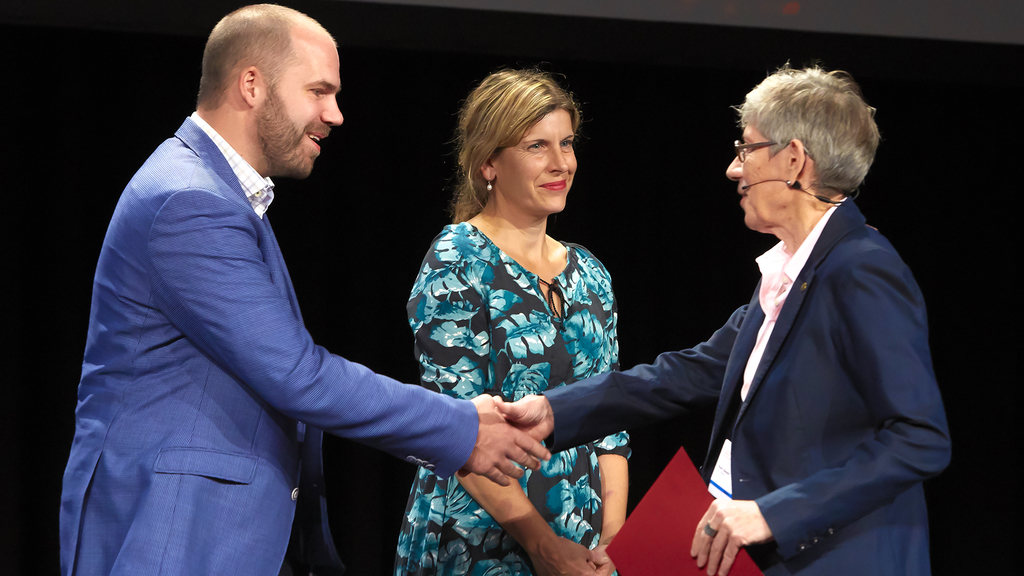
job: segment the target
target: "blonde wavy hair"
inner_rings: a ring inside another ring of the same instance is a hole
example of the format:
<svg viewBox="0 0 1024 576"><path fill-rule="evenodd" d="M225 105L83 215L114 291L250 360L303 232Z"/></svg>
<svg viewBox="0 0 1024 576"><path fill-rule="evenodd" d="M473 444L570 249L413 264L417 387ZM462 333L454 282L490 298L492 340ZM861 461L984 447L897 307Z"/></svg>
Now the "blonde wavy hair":
<svg viewBox="0 0 1024 576"><path fill-rule="evenodd" d="M535 69L502 69L487 76L467 97L459 113L459 121L455 139L458 164L457 183L451 207L453 223L458 223L471 219L482 211L491 196L480 170L485 162L504 148L518 144L533 125L553 111L561 109L569 113L574 134L578 129L581 121L579 105L570 93L561 88L551 74Z"/></svg>

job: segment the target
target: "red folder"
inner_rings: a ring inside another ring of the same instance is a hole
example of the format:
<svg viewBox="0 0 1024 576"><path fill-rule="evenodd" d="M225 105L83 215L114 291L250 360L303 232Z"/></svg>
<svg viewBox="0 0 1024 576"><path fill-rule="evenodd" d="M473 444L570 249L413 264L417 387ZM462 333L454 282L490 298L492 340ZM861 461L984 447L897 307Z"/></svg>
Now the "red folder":
<svg viewBox="0 0 1024 576"><path fill-rule="evenodd" d="M621 576L706 575L706 569L698 569L696 559L691 557L690 551L695 529L714 499L684 449L680 449L632 513L607 550ZM745 550L741 549L730 571L730 576L762 576L760 571Z"/></svg>

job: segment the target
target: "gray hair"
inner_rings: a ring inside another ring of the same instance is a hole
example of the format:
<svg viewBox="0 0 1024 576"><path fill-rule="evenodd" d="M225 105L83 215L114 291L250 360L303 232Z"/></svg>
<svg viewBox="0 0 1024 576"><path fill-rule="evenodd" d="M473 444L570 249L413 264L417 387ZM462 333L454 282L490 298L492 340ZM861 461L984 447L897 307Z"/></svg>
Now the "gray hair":
<svg viewBox="0 0 1024 576"><path fill-rule="evenodd" d="M807 154L815 161L818 180L812 184L820 189L832 189L848 195L862 183L873 161L880 137L874 118L875 109L867 105L857 84L849 74L840 70L828 72L817 66L796 70L787 64L765 79L747 95L743 104L734 108L739 114L741 128L751 125L776 144L771 147L771 155L776 154L795 139L801 141Z"/></svg>

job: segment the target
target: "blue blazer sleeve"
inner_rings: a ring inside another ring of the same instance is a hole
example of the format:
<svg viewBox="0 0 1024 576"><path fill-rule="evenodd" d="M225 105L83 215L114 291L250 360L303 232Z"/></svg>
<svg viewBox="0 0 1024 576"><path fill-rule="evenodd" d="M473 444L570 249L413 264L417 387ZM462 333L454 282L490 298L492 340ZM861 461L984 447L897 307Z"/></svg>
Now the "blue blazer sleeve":
<svg viewBox="0 0 1024 576"><path fill-rule="evenodd" d="M149 232L148 248L154 303L185 336L227 372L248 385L270 405L290 417L325 430L361 441L405 459L410 454L434 463L438 474L446 477L461 467L471 452L476 435L477 419L474 407L386 378L315 345L279 281L275 284L257 226L269 226L268 222L238 209L237 203L215 192L202 189L184 189L169 196L157 212Z"/></svg>

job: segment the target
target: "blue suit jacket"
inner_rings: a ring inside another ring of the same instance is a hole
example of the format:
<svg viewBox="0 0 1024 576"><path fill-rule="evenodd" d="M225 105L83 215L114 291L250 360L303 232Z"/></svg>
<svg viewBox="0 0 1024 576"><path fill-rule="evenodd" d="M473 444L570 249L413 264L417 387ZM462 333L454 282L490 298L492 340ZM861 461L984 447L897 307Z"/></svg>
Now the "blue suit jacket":
<svg viewBox="0 0 1024 576"><path fill-rule="evenodd" d="M757 501L776 541L751 550L767 574L921 575L930 573L926 508L921 482L945 469L951 455L947 424L930 357L924 301L913 277L890 243L866 223L853 201L848 199L830 218L784 304L745 402L738 400L743 372L764 318L757 294L707 341L690 350L661 354L655 363L597 377L563 389L545 393L554 408L556 450L616 430L678 415L701 405L718 404L711 444L702 472L707 482L726 437L732 440L733 498Z"/></svg>
<svg viewBox="0 0 1024 576"><path fill-rule="evenodd" d="M157 149L123 191L105 237L95 276L91 315L76 414L76 432L64 479L61 512L61 561L63 574L218 574L277 575L286 551L298 494L306 563L342 570L327 528L320 456L321 429L357 440L449 475L467 460L476 438L477 418L473 405L388 379L316 346L305 329L287 270L269 221L256 216L229 165L210 139L189 119L176 134Z"/></svg>

